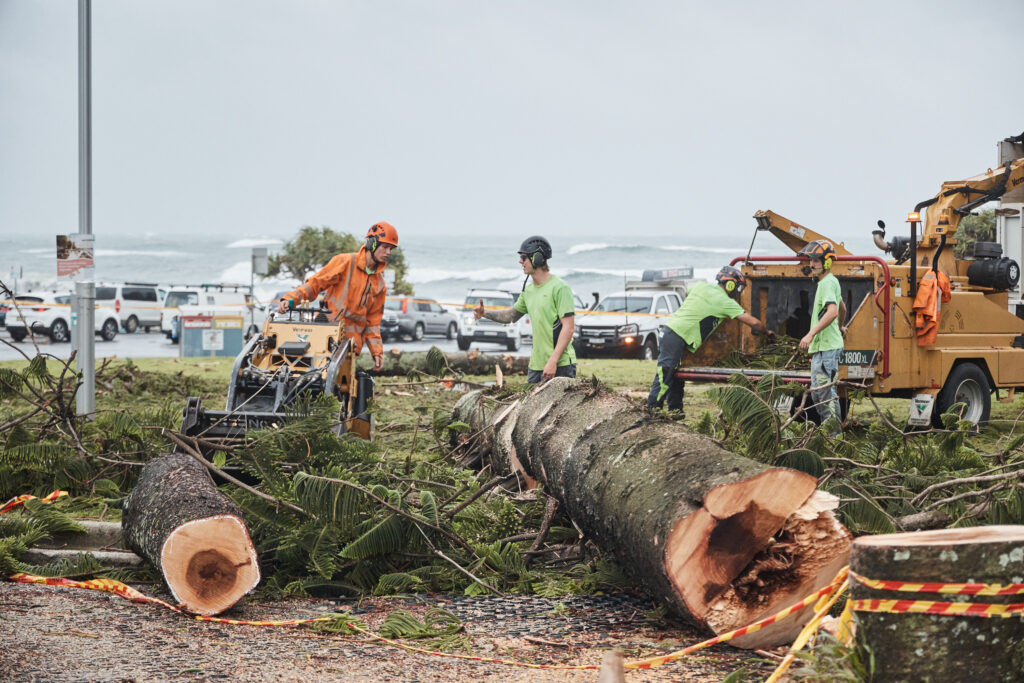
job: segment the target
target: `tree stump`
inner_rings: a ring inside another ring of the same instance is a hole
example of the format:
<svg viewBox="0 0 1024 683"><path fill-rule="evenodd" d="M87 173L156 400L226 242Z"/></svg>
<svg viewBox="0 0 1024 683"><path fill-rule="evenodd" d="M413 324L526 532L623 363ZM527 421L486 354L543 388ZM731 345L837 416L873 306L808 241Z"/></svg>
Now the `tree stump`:
<svg viewBox="0 0 1024 683"><path fill-rule="evenodd" d="M160 570L175 600L189 612L209 616L226 610L257 585L260 579L257 555L245 523L238 508L223 494L217 490L207 470L192 457L179 453L170 453L158 457L145 465L135 486L127 498L122 517L122 526L125 544Z"/></svg>
<svg viewBox="0 0 1024 683"><path fill-rule="evenodd" d="M815 477L789 469L768 466L730 452L678 422L653 417L645 407L588 380L553 379L519 402L495 403L482 391L468 395L456 405L455 418L470 424L479 441L467 444L468 450L489 450L482 461L498 475L518 470L540 482L585 534L610 553L653 595L688 620L719 634L745 626L795 603L829 582L847 561L851 534L833 517L828 494L817 493ZM790 642L813 611L808 610L730 642L741 647L758 648Z"/></svg>
<svg viewBox="0 0 1024 683"><path fill-rule="evenodd" d="M857 641L870 649L875 663L875 680L893 682L1024 681L1024 618L1018 615L1009 618L910 613L856 611ZM1024 583L1024 526L987 526L860 537L854 541L851 552L851 571L865 579L920 583L978 583L997 584ZM1007 604L1024 602L1024 595L995 596L887 590L868 587L851 576L851 598L855 600L892 600Z"/></svg>

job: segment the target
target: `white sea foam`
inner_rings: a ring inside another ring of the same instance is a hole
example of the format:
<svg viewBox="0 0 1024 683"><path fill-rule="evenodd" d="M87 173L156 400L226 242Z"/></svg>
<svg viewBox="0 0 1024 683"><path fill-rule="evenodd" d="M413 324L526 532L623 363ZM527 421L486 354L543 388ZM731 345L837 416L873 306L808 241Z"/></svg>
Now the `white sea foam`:
<svg viewBox="0 0 1024 683"><path fill-rule="evenodd" d="M243 238L226 245L226 248L241 248L263 246L277 245L284 244L282 240L274 238Z"/></svg>
<svg viewBox="0 0 1024 683"><path fill-rule="evenodd" d="M477 282L486 282L504 279L513 278L520 274L516 269L493 267L470 270L454 269L422 268L410 266L407 278L412 283L425 283L456 280L465 280Z"/></svg>
<svg viewBox="0 0 1024 683"><path fill-rule="evenodd" d="M146 257L182 257L191 255L187 252L172 250L131 250L109 249L95 249L95 258L106 257L141 256Z"/></svg>
<svg viewBox="0 0 1024 683"><path fill-rule="evenodd" d="M676 251L686 251L698 253L710 253L737 254L737 247L717 247L686 245L642 244L583 243L570 246L566 253L572 255L586 252L604 250L620 250L625 251L646 249L651 250ZM754 249L755 253L763 250Z"/></svg>

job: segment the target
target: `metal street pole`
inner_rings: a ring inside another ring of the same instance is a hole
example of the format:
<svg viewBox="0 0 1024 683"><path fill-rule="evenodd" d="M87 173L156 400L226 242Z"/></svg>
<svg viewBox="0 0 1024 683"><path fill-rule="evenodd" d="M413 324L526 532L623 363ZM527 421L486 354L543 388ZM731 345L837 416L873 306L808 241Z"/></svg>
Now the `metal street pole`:
<svg viewBox="0 0 1024 683"><path fill-rule="evenodd" d="M79 170L79 233L92 234L91 196L92 185L91 180L91 0L78 0L78 74ZM76 313L73 317L78 328L72 331L77 337L77 367L82 375L82 383L76 395L76 405L78 416L92 416L95 412L95 352L94 321L95 282L76 282L74 302Z"/></svg>

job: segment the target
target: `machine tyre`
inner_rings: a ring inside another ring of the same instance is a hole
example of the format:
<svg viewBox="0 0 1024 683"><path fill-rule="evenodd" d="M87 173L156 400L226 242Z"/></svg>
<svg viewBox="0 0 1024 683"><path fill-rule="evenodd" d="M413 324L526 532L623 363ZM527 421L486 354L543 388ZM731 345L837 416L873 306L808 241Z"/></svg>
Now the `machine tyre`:
<svg viewBox="0 0 1024 683"><path fill-rule="evenodd" d="M448 340L452 340L456 338L458 330L458 326L455 322L451 322L448 326L446 335Z"/></svg>
<svg viewBox="0 0 1024 683"><path fill-rule="evenodd" d="M131 334L136 332L139 326L138 320L136 316L132 315L124 322L124 329L127 334Z"/></svg>
<svg viewBox="0 0 1024 683"><path fill-rule="evenodd" d="M457 345L460 351L467 351L470 347L471 343L471 339L458 335L457 338Z"/></svg>
<svg viewBox="0 0 1024 683"><path fill-rule="evenodd" d="M423 323L416 323L416 324L413 330L412 337L413 341L419 341L424 338L425 330Z"/></svg>
<svg viewBox="0 0 1024 683"><path fill-rule="evenodd" d="M508 340L507 345L507 351L518 351L521 347L522 341L521 335L517 335Z"/></svg>
<svg viewBox="0 0 1024 683"><path fill-rule="evenodd" d="M950 372L942 389L937 396L932 415L932 425L942 429L941 415L956 403L964 403L963 418L983 427L990 419L992 388L984 371L976 363L965 362L958 365Z"/></svg>
<svg viewBox="0 0 1024 683"><path fill-rule="evenodd" d="M24 340L27 336L27 331L23 330L12 330L8 329L9 332L12 338L15 342L20 342Z"/></svg>

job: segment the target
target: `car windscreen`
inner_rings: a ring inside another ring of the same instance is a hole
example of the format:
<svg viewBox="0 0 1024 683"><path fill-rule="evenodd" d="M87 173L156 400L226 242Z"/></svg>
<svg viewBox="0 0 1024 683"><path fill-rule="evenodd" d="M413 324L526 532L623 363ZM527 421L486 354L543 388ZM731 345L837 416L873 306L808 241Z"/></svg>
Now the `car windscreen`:
<svg viewBox="0 0 1024 683"><path fill-rule="evenodd" d="M98 286L95 291L95 300L114 300L116 297L116 287Z"/></svg>
<svg viewBox="0 0 1024 683"><path fill-rule="evenodd" d="M645 313L650 311L652 300L650 297L635 297L613 296L603 299L594 310L596 311L638 313Z"/></svg>
<svg viewBox="0 0 1024 683"><path fill-rule="evenodd" d="M171 308L186 305L198 305L199 301L198 294L191 292L177 292L171 291L167 296L164 305Z"/></svg>
<svg viewBox="0 0 1024 683"><path fill-rule="evenodd" d="M480 302L482 299L484 307L511 307L514 303L510 297L488 297L467 297L465 304L465 308L475 308Z"/></svg>
<svg viewBox="0 0 1024 683"><path fill-rule="evenodd" d="M385 305L385 309L388 310L400 312L402 308L402 301L395 299L387 299Z"/></svg>

